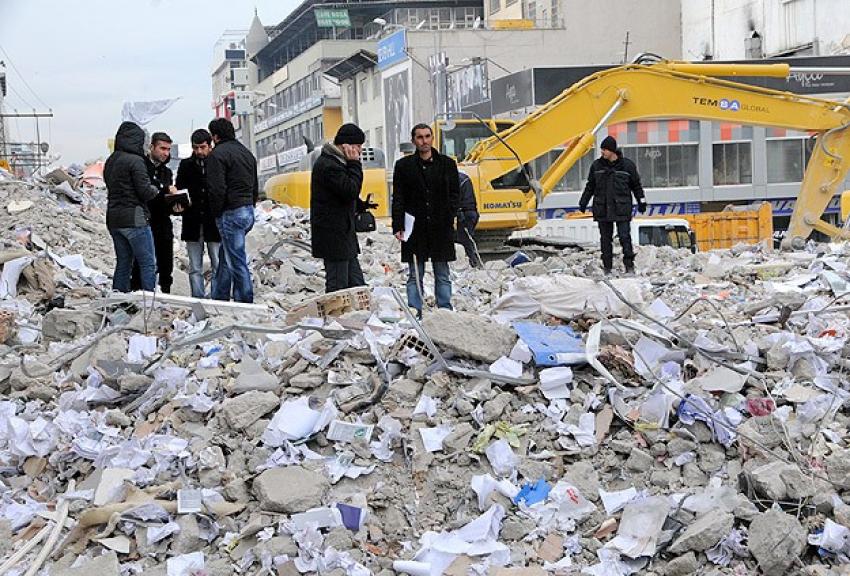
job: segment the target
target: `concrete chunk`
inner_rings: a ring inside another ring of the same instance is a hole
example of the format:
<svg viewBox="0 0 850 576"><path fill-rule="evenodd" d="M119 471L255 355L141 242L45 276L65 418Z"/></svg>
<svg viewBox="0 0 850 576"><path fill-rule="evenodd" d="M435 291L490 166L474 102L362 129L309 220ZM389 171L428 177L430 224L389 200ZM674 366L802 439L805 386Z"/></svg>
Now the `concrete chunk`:
<svg viewBox="0 0 850 576"><path fill-rule="evenodd" d="M224 401L221 408L221 413L228 425L232 428L242 430L250 426L264 415L277 408L280 404L280 399L274 392L267 392L251 391Z"/></svg>
<svg viewBox="0 0 850 576"><path fill-rule="evenodd" d="M789 569L803 551L806 545L806 532L796 518L778 510L771 509L755 517L749 527L749 549L765 576L778 576L789 574Z"/></svg>
<svg viewBox="0 0 850 576"><path fill-rule="evenodd" d="M508 356L517 339L515 332L509 328L498 324L480 315L439 309L426 316L423 326L437 346L442 349L451 351L458 355L490 363L494 362L502 356Z"/></svg>
<svg viewBox="0 0 850 576"><path fill-rule="evenodd" d="M261 509L274 512L293 513L303 512L311 508L320 506L330 484L326 476L299 466L291 466L284 468L276 468L265 471L256 478L253 483L253 490L255 495L259 500Z"/></svg>
<svg viewBox="0 0 850 576"><path fill-rule="evenodd" d="M117 554L113 551L86 562L75 568L57 569L51 570L51 576L121 576L121 571L118 561Z"/></svg>
<svg viewBox="0 0 850 576"><path fill-rule="evenodd" d="M731 531L734 521L734 516L730 513L721 513L715 509L708 512L689 525L686 529L670 547L670 553L679 554L690 551L701 552L714 546Z"/></svg>

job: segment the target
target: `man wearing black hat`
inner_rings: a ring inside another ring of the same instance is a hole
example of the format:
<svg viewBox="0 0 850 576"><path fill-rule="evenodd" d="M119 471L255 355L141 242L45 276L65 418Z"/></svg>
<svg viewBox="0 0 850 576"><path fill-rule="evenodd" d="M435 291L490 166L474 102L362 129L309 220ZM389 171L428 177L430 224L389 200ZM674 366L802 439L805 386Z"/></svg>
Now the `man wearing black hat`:
<svg viewBox="0 0 850 576"><path fill-rule="evenodd" d="M326 293L366 284L358 259L359 247L355 227L355 217L358 212L378 206L359 199L363 178L360 156L366 135L356 124L347 123L341 126L332 143L325 143L312 169L311 184L310 215L312 256L324 260L326 279Z"/></svg>
<svg viewBox="0 0 850 576"><path fill-rule="evenodd" d="M623 254L623 260L627 274L634 272L634 253L629 225L632 218L632 194L637 202L639 213L644 214L647 206L639 175L634 162L622 156L622 151L618 149L616 140L612 136L608 136L601 142L601 157L595 160L591 167L586 186L579 203L579 210L584 213L589 202L593 198L592 216L598 224L601 240L602 261L605 274L610 274L612 269L613 249L613 232L615 223Z"/></svg>

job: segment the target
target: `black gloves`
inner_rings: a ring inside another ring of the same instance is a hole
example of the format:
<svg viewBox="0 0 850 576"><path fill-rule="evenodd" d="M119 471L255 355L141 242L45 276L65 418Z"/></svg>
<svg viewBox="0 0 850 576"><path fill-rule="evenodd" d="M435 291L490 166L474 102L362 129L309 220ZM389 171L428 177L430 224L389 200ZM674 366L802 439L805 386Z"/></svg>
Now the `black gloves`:
<svg viewBox="0 0 850 576"><path fill-rule="evenodd" d="M372 196L371 192L367 197L365 201L365 205L366 209L374 209L378 208L378 204L374 202L371 200Z"/></svg>
<svg viewBox="0 0 850 576"><path fill-rule="evenodd" d="M587 207L586 203L585 205L579 205L579 211L581 212L585 212L587 208Z"/></svg>
<svg viewBox="0 0 850 576"><path fill-rule="evenodd" d="M459 210L456 215L458 224L459 223L464 223L465 221L465 216L463 211Z"/></svg>
<svg viewBox="0 0 850 576"><path fill-rule="evenodd" d="M647 203L643 200L639 200L638 203L638 207L637 209L640 214L644 214L646 212L647 208Z"/></svg>

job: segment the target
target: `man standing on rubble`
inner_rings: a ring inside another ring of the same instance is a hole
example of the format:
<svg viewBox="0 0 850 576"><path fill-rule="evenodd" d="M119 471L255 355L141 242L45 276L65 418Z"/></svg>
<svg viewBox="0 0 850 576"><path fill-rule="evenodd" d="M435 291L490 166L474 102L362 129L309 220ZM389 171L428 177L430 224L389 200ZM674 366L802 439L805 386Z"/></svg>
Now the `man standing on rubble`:
<svg viewBox="0 0 850 576"><path fill-rule="evenodd" d="M412 141L416 148L416 153L399 159L394 166L392 208L392 228L396 238L402 241L402 261L408 263L409 273L406 286L408 305L416 310L421 318L422 310L423 279L426 261L431 259L435 280L435 294L437 307L451 309L451 284L449 263L456 259L454 246L455 234L454 224L459 205L459 175L455 161L432 148L433 134L428 124L417 124L411 131ZM405 242L405 225L411 215L414 220L411 234Z"/></svg>
<svg viewBox="0 0 850 576"><path fill-rule="evenodd" d="M158 191L150 182L144 159L144 146L145 134L141 127L131 122L123 122L116 133L114 151L107 160L104 167L104 179L108 193L106 223L114 244L116 262L113 278L113 289L120 292L129 292L131 272L134 260L139 264L141 288L148 291L154 291L156 280L156 265L154 253L154 244L150 224L150 213L148 202L157 196Z"/></svg>
<svg viewBox="0 0 850 576"><path fill-rule="evenodd" d="M471 179L466 173L459 171L460 204L457 215L457 232L458 242L464 247L470 266L477 268L483 266L474 241L474 232L480 217L478 210L474 189Z"/></svg>
<svg viewBox="0 0 850 576"><path fill-rule="evenodd" d="M231 122L224 118L215 118L208 125L215 146L207 161L208 202L210 212L215 217L221 240L219 262L212 298L226 301L232 299L238 302L253 303L253 290L251 274L248 265L245 243L246 235L254 225L254 209L259 197L259 191L256 159L248 149L235 139L235 130Z"/></svg>
<svg viewBox="0 0 850 576"><path fill-rule="evenodd" d="M348 123L341 126L332 143L326 143L312 169L311 182L310 217L312 256L323 259L326 277L325 290L329 293L366 284L358 259L360 251L355 228L356 213L378 206L359 199L363 178L360 156L365 139L365 133L355 124Z"/></svg>
<svg viewBox="0 0 850 576"><path fill-rule="evenodd" d="M605 274L610 274L612 270L613 250L613 230L616 223L618 237L623 253L623 260L626 273L633 273L635 256L632 244L630 223L633 209L632 194L637 202L639 213L644 214L647 206L639 175L634 163L623 156L614 138L609 135L601 142L601 156L592 163L586 186L579 203L579 211L585 212L589 202L593 198L592 214L599 227L601 242L601 257Z"/></svg>
<svg viewBox="0 0 850 576"><path fill-rule="evenodd" d="M206 169L207 159L212 150L212 137L206 129L197 129L191 135L192 156L182 160L179 165L176 180L177 189L188 190L191 204L184 212L181 239L186 242L186 247L189 260L189 277L192 296L198 298L206 298L204 282L203 267L204 250L205 246L210 260L212 275L211 287L213 292L216 284L216 274L219 263L220 237L215 220L209 208Z"/></svg>
<svg viewBox="0 0 850 576"><path fill-rule="evenodd" d="M154 242L157 274L159 287L163 293L170 293L173 277L173 243L174 239L171 215L182 211L182 207L176 204L172 205L167 202L166 196L177 192L177 188L173 185L173 174L167 165L170 160L172 140L165 132L153 132L149 151L145 158L145 164L151 184L158 190L157 196L148 203L150 214L150 224ZM137 290L142 288L139 266L134 265L130 288Z"/></svg>

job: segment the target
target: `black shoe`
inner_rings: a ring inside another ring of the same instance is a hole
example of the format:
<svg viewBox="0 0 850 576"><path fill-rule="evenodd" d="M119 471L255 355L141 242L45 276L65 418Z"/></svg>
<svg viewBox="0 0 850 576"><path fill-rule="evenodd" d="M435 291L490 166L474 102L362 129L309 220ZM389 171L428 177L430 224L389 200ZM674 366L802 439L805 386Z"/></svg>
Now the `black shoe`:
<svg viewBox="0 0 850 576"><path fill-rule="evenodd" d="M610 268L604 268L603 271L606 276L610 276L612 273L612 269Z"/></svg>
<svg viewBox="0 0 850 576"><path fill-rule="evenodd" d="M628 274L634 274L635 272L635 270L633 266L629 267L626 267L625 269L625 273Z"/></svg>

